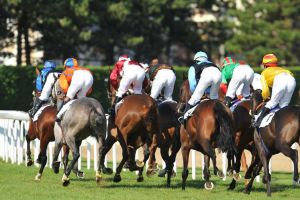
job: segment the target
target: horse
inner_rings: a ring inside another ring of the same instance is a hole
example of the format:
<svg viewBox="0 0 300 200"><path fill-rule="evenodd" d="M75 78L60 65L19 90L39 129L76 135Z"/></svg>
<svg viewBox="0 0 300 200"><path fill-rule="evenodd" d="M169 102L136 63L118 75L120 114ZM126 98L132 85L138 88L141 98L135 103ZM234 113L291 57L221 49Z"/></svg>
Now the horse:
<svg viewBox="0 0 300 200"><path fill-rule="evenodd" d="M298 170L298 151L291 148L292 144L296 143L300 144L300 110L299 106L287 106L283 108L276 112L269 125L262 127L256 129L254 133L254 142L258 152L259 159L256 160L256 164L255 168L254 173L249 183L245 188L244 192L250 194L252 187L254 178L259 172L262 167L264 168L264 173L263 182L266 183L267 191L267 195L271 197L271 188L270 186L271 176L269 172L269 162L272 156L278 153L282 153L293 161L293 165L294 169L293 178L294 183L299 185L300 183L299 175ZM265 103L262 98L261 89L253 92L252 98L252 102L251 111L253 115L258 114Z"/></svg>
<svg viewBox="0 0 300 200"><path fill-rule="evenodd" d="M144 158L143 163L139 162L134 163L134 158L136 150L146 143L148 147L151 146L153 135L159 132L158 119L158 113L155 101L149 96L144 94L134 94L125 97L123 102L120 106L117 112L115 117L109 117L108 124L108 131L109 135L105 141L105 145L100 159L100 163L104 166L104 159L105 155L110 149L117 139L121 145L122 151L122 159L117 168L113 181L116 182L120 182L121 178L120 174L124 164L128 159L129 163L129 170L132 171L139 170L137 181L143 181L143 177L142 174L145 162L149 159L149 152L147 147L144 153Z"/></svg>
<svg viewBox="0 0 300 200"><path fill-rule="evenodd" d="M179 130L180 126L178 119L180 115L177 111L177 103L174 101L164 101L158 105L159 118L160 126L161 131L154 136L152 144L150 148L150 155L148 165L147 175L150 176L154 174L157 170L157 166L155 163L155 151L159 146L162 158L166 164L166 168L160 171L159 174L160 177L164 177L167 172L167 187L170 187L170 181L171 175L176 175L173 171L173 164L175 161L177 153L179 150L181 145L180 144ZM169 156L169 149L171 149L171 153Z"/></svg>
<svg viewBox="0 0 300 200"><path fill-rule="evenodd" d="M209 100L203 100L195 109L192 116L187 119L186 126L181 125L180 130L180 137L183 160L182 183L182 189L185 190L186 184L186 180L188 176L188 165L189 153L192 148L203 153L204 155L204 167L203 171L204 175L205 183L204 187L209 190L214 188L213 184L210 180L209 165L209 159L212 159L214 171L215 175L223 179L224 175L216 166L216 157L214 148L220 148L224 152L229 152L234 151L234 140L233 136L234 132L234 123L232 114L228 107L224 105L221 101L208 99ZM178 109L181 111L191 96L191 93L189 89L189 84L187 80L185 80L180 87L180 101Z"/></svg>
<svg viewBox="0 0 300 200"><path fill-rule="evenodd" d="M73 101L69 108L64 114L59 125L56 121L54 128L55 140L55 146L54 150L53 163L57 163L57 159L61 148L63 144L67 144L72 152L73 158L67 168L65 168L64 173L62 179L63 185L66 186L70 184L70 180L69 177L70 173L78 159L80 157L79 150L82 140L92 135L97 141L98 155L102 155L103 145L106 134L106 118L102 107L100 103L94 98L84 97ZM60 106L66 94L63 91L60 87L58 80L54 86L53 92L54 97L57 101L57 105ZM102 179L100 166L100 162L98 159L98 169L96 172L96 181L98 182ZM58 166L53 166L54 170L58 172Z"/></svg>

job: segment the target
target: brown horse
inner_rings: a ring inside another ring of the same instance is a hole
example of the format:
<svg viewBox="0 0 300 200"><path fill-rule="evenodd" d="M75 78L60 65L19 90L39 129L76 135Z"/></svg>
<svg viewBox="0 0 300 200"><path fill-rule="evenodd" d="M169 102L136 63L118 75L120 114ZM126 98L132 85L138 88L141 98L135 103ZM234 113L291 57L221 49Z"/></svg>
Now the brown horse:
<svg viewBox="0 0 300 200"><path fill-rule="evenodd" d="M255 167L254 174L251 179L245 190L246 193L250 193L255 175L258 174L262 166L264 167L264 175L263 180L267 185L267 195L271 197L271 188L270 186L271 176L269 172L269 162L272 156L278 153L282 153L286 156L290 158L293 162L294 169L293 178L294 183L299 185L300 183L298 171L298 154L297 150L292 149L291 146L296 142L300 143L300 110L299 106L287 106L283 108L276 112L270 124L265 127L259 128L255 131L254 136L254 142L258 152L259 157L256 161L256 165ZM263 99L260 90L253 92L252 99L252 106L251 110L253 114L257 114L264 105Z"/></svg>
<svg viewBox="0 0 300 200"><path fill-rule="evenodd" d="M114 182L118 182L122 180L120 174L124 164L129 159L130 166L129 167L130 171L139 170L138 181L142 181L143 179L142 173L144 165L147 160L149 156L149 151L144 158L143 164L139 163L134 163L134 157L136 150L144 144L151 145L154 134L159 133L158 120L158 113L155 101L151 97L143 94L139 95L131 95L124 98L124 101L118 110L115 119L110 117L109 121L108 130L109 135L105 141L104 145L104 149L99 162L103 165L105 155L117 138L122 148L122 159L119 165L116 170L116 173L114 177Z"/></svg>
<svg viewBox="0 0 300 200"><path fill-rule="evenodd" d="M38 118L34 123L30 117L29 123L29 127L28 132L26 136L27 148L27 166L32 166L33 162L31 157L30 142L36 138L40 140L40 152L37 159L37 163L41 165L38 173L34 179L38 181L41 179L44 168L47 162L47 149L49 142L55 141L54 134L54 125L57 111L56 106L50 105L44 109ZM65 168L69 160L68 159L69 149L66 145L63 148L64 153L63 156L63 162ZM74 173L80 178L84 178L84 173L78 170L77 163L73 170ZM60 163L53 163L52 165L58 168ZM58 170L53 172L58 173Z"/></svg>
<svg viewBox="0 0 300 200"><path fill-rule="evenodd" d="M214 171L214 174L223 179L224 175L216 166L216 157L214 148L220 148L224 152L229 152L234 151L234 144L233 133L234 135L233 117L231 112L220 100L203 100L194 111L192 116L186 120L186 128L181 124L180 133L181 147L183 159L182 188L184 191L186 184L186 180L188 176L188 165L189 153L192 148L203 153L205 158L204 161L204 167L203 171L204 175L206 189L213 189L213 184L210 180L209 165L209 159L212 159ZM184 106L187 102L191 94L189 89L189 85L186 79L180 87L180 99L181 103L178 106ZM183 107L179 107L180 111Z"/></svg>

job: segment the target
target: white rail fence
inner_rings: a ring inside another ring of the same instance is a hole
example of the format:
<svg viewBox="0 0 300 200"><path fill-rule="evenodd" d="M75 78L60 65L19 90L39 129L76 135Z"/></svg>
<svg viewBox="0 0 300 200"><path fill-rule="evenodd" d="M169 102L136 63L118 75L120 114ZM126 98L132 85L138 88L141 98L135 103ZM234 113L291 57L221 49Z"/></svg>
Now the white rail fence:
<svg viewBox="0 0 300 200"><path fill-rule="evenodd" d="M26 165L27 161L26 151L27 149L26 139L25 137L28 131L29 119L27 113L20 111L0 111L0 156L5 162L9 162L20 165L22 164ZM80 149L81 157L79 158L78 165L80 170L83 166L82 157L86 159L86 169L97 169L97 161L96 142L94 138L89 137L82 142L82 146ZM112 162L113 170L114 172L116 170L118 158L121 158L122 154L117 154L117 145L120 144L115 143L112 148L111 152L110 161ZM54 142L50 142L48 146L47 155L48 158L46 166L51 167L52 163L54 146ZM31 148L34 160L34 162L37 158L39 153L39 140L37 139L31 142ZM193 149L191 152L191 157L192 179L196 179L196 153ZM226 177L227 162L226 154L224 152L222 155L222 170ZM201 153L201 158L202 162L197 165L201 164L203 169L204 162L204 157ZM162 159L159 163L159 160L158 163L165 167L165 164ZM140 158L139 157L139 152L137 151L136 159ZM175 163L174 170L177 171L176 161ZM105 162L109 161L107 156ZM61 154L58 158L61 159ZM180 164L183 161L179 160ZM84 151L82 150L84 147ZM38 166L37 164L34 165Z"/></svg>

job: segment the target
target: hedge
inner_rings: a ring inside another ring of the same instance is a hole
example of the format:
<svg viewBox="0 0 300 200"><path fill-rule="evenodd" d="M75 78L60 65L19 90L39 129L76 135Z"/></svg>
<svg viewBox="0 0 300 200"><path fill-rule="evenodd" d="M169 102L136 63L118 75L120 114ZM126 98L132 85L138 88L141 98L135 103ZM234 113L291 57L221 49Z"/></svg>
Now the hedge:
<svg viewBox="0 0 300 200"><path fill-rule="evenodd" d="M28 111L32 102L32 91L35 89L34 82L36 76L34 67L20 67L2 66L0 69L0 110L17 110ZM106 111L109 107L109 103L107 95L105 78L106 79L108 78L111 67L107 66L103 67L87 67L92 71L94 75L94 79L93 92L91 96L99 100L103 106ZM176 75L177 77L173 96L176 101L178 99L179 87L183 79L184 73L186 76L188 68L184 67L175 67ZM297 86L296 91L299 89L300 67L294 67L290 68L295 75L297 82ZM297 93L295 91L292 102L296 104L297 98ZM255 71L262 71L258 68L255 68Z"/></svg>

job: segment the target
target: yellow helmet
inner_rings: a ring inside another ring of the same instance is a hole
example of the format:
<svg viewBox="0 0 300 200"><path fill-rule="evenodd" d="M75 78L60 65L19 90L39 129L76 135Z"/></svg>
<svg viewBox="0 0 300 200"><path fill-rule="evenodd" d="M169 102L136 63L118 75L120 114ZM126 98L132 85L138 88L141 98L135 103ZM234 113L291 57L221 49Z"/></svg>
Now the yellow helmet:
<svg viewBox="0 0 300 200"><path fill-rule="evenodd" d="M267 54L263 57L262 64L266 67L272 67L277 66L278 59L277 58L274 54Z"/></svg>

